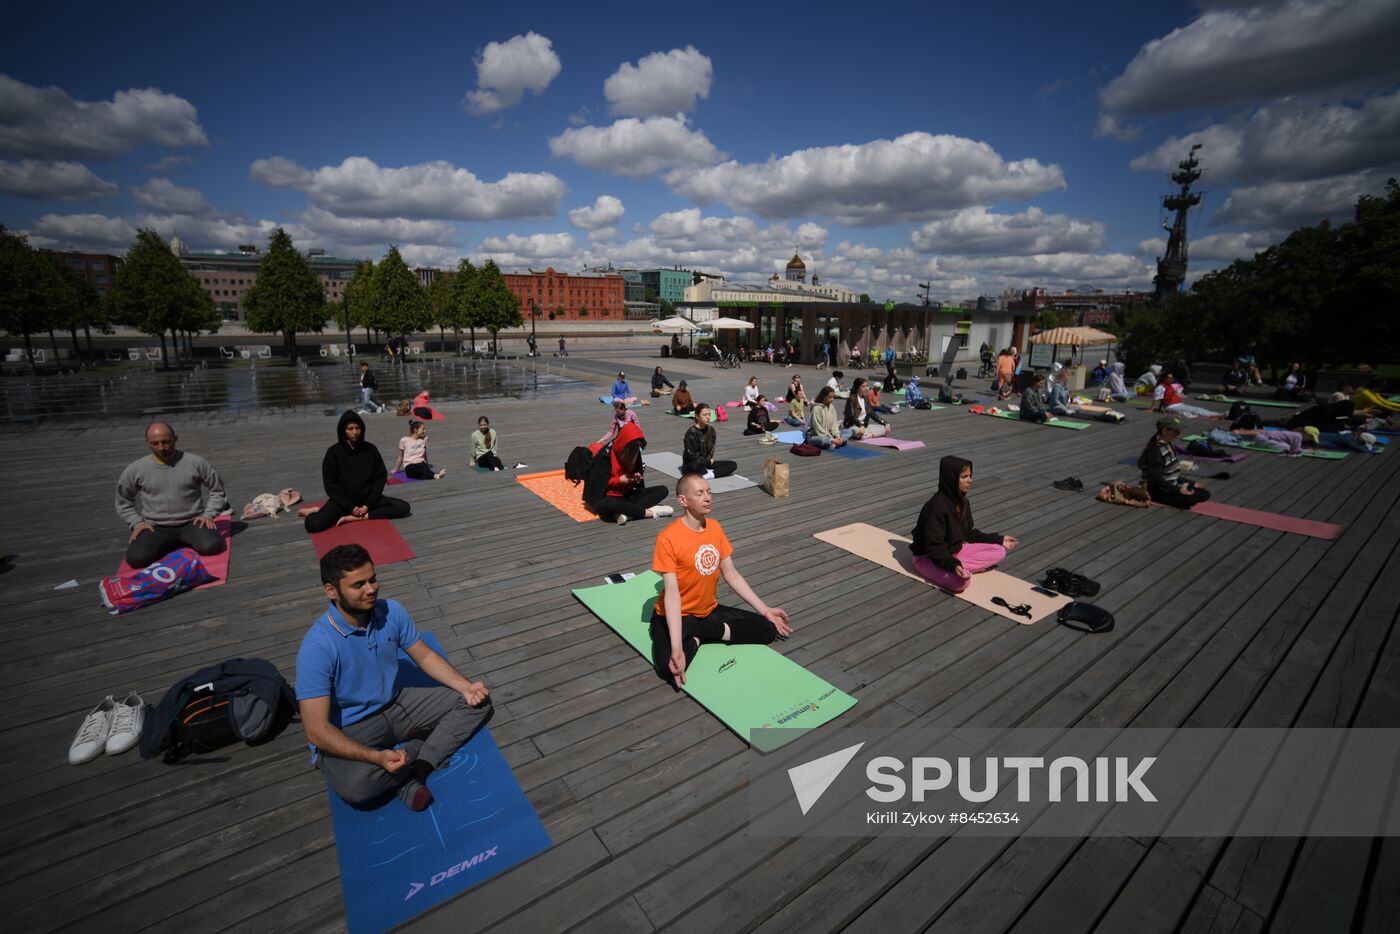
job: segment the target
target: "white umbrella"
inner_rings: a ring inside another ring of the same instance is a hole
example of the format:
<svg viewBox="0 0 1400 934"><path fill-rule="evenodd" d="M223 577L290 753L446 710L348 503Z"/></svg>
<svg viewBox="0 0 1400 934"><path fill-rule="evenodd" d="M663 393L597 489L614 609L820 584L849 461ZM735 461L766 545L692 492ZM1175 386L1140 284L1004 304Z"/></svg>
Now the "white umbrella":
<svg viewBox="0 0 1400 934"><path fill-rule="evenodd" d="M667 331L690 332L700 330L700 326L686 318L679 316L675 316L652 322L653 330Z"/></svg>
<svg viewBox="0 0 1400 934"><path fill-rule="evenodd" d="M751 329L755 326L751 322L725 317L719 317L705 322L704 327L714 330L737 329Z"/></svg>

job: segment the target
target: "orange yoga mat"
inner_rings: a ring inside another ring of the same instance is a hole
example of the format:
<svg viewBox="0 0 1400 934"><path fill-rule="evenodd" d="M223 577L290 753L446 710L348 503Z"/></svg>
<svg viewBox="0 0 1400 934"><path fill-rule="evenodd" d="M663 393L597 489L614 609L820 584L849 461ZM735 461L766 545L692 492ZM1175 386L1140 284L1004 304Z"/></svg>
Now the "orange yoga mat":
<svg viewBox="0 0 1400 934"><path fill-rule="evenodd" d="M595 521L598 517L587 510L582 503L582 484L577 484L564 478L564 470L560 470L520 475L515 478L521 485L577 522Z"/></svg>

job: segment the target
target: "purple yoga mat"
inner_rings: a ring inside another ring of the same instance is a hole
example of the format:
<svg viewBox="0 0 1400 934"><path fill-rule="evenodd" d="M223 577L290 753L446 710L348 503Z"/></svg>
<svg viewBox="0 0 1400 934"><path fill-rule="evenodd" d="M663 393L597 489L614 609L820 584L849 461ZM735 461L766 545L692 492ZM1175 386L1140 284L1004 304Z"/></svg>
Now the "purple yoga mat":
<svg viewBox="0 0 1400 934"><path fill-rule="evenodd" d="M875 438L859 439L860 443L876 446L893 448L899 451L905 451L923 448L926 444L921 441L914 441L897 439L886 436Z"/></svg>

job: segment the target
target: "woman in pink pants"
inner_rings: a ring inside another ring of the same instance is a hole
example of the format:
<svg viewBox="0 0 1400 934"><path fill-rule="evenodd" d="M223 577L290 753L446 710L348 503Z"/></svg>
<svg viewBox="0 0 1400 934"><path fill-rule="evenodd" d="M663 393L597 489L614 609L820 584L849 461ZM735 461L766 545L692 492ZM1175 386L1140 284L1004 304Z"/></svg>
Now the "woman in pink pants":
<svg viewBox="0 0 1400 934"><path fill-rule="evenodd" d="M938 490L922 509L912 536L913 567L930 582L955 593L965 590L973 573L985 570L997 564L1020 543L1015 538L980 531L974 528L968 494L972 480L972 464L964 459L949 454L940 460Z"/></svg>

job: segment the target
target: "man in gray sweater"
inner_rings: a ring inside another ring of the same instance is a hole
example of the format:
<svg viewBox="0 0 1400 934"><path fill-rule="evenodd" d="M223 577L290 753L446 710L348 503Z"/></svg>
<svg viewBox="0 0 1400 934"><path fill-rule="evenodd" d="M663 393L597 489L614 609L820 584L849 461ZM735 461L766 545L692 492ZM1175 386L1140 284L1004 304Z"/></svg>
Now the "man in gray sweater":
<svg viewBox="0 0 1400 934"><path fill-rule="evenodd" d="M144 568L174 549L188 546L203 556L224 551L225 542L215 528L214 519L227 508L227 500L221 479L207 461L196 455L176 449L177 436L168 424L156 421L147 428L144 438L153 453L130 464L122 473L116 485L115 503L117 514L132 528L125 559L132 568Z"/></svg>

